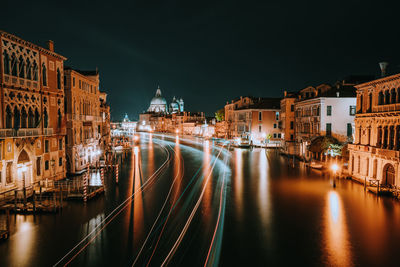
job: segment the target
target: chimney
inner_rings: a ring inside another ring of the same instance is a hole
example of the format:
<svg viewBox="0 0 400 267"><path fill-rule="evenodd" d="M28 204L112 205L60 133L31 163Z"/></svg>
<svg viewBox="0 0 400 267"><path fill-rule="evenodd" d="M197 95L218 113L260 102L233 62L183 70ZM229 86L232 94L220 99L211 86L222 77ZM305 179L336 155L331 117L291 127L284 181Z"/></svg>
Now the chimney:
<svg viewBox="0 0 400 267"><path fill-rule="evenodd" d="M53 53L54 51L54 42L52 40L48 40L47 43L48 50L52 51Z"/></svg>
<svg viewBox="0 0 400 267"><path fill-rule="evenodd" d="M336 93L336 97L339 97L340 96L340 92L338 90Z"/></svg>
<svg viewBox="0 0 400 267"><path fill-rule="evenodd" d="M285 89L284 93L284 97L288 96L287 95L287 91Z"/></svg>
<svg viewBox="0 0 400 267"><path fill-rule="evenodd" d="M387 62L380 62L379 64L381 71L381 77L385 77L386 75L386 73L387 67L389 63Z"/></svg>

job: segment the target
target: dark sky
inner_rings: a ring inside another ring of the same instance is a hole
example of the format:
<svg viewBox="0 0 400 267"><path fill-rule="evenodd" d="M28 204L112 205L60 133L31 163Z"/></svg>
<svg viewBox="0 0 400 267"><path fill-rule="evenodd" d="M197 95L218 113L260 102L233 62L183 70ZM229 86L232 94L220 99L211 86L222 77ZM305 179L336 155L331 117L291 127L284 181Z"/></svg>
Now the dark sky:
<svg viewBox="0 0 400 267"><path fill-rule="evenodd" d="M106 0L90 1L15 1L1 0L0 28L36 44L43 45L47 39L55 40L55 51L67 57L66 65L81 69L100 69L101 89L107 91L113 120L120 120L125 112L133 118L138 118L138 114L146 109L159 84L165 97L170 101L173 96L183 97L186 109L190 111L204 111L209 115L224 105L226 101L241 95L280 97L284 90L297 90L309 85L316 85L323 82L333 82L351 74L379 74L378 61L387 60L392 68L400 63L400 19L398 15L398 6L393 6L394 1L300 1L261 1L211 0L155 1L151 0L129 1Z"/></svg>

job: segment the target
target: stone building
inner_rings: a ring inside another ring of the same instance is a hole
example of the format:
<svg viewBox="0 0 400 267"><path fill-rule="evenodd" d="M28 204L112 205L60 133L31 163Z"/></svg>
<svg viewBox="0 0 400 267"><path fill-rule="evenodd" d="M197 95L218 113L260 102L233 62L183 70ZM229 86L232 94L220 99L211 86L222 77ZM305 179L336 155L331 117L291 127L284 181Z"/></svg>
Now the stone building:
<svg viewBox="0 0 400 267"><path fill-rule="evenodd" d="M280 99L274 98L248 98L248 99L241 97L241 105L226 107L224 112L228 112L230 119L230 127L229 131L231 138L239 137L247 139L254 145L263 146L276 146L280 143L281 135L281 131L278 126L279 122L280 104ZM250 102L252 104L245 104Z"/></svg>
<svg viewBox="0 0 400 267"><path fill-rule="evenodd" d="M238 126L235 122L234 111L240 108L248 107L249 106L253 104L254 104L255 97L245 96L240 96L242 97L232 100L231 100L230 104L228 101L224 107L225 115L225 121L226 123L225 127L227 131L228 132L224 135L229 139L234 137L238 135L236 134Z"/></svg>
<svg viewBox="0 0 400 267"><path fill-rule="evenodd" d="M108 103L107 102L107 94L104 92L100 91L100 97L99 95L100 103L100 109L99 107L100 115L100 134L101 136L99 141L100 147L103 153L104 152L112 148L108 148L111 142L111 130L110 123L111 125L110 107Z"/></svg>
<svg viewBox="0 0 400 267"><path fill-rule="evenodd" d="M99 74L97 70L93 71L83 71L70 68L65 68L65 97L67 121L67 134L66 145L67 143L66 154L69 173L78 173L83 171L87 166L87 164L96 164L103 152L101 146L102 140L102 129L105 125L108 115L104 113L104 122L100 110L104 100L104 95L99 90ZM103 108L103 112L108 112L107 108Z"/></svg>
<svg viewBox="0 0 400 267"><path fill-rule="evenodd" d="M64 110L64 62L66 58L54 52L54 45L53 41L48 41L48 47L44 48L0 30L0 91L1 95L0 138L0 192L31 185L44 180L55 180L64 178L66 173L65 162L65 150L64 137L66 133Z"/></svg>
<svg viewBox="0 0 400 267"><path fill-rule="evenodd" d="M291 155L296 154L295 137L295 101L297 97L297 93L284 91L284 97L280 103L281 110L280 111L280 116L279 127L282 131L281 140L281 147L283 153Z"/></svg>
<svg viewBox="0 0 400 267"><path fill-rule="evenodd" d="M349 146L350 157L349 168L349 172L354 178L362 181L366 180L379 180L381 185L389 187L398 186L400 183L400 170L399 166L400 160L400 74L396 74L390 76L364 83L356 86L357 90L357 112L355 122L355 143Z"/></svg>
<svg viewBox="0 0 400 267"><path fill-rule="evenodd" d="M335 84L334 86L323 84L315 87L311 86L303 89L298 93L298 97L295 102L295 129L296 151L301 158L308 159L312 158L312 154L308 149L314 139L319 136L331 136L343 143L352 142L354 131L354 119L356 111L355 83L349 83L344 80Z"/></svg>

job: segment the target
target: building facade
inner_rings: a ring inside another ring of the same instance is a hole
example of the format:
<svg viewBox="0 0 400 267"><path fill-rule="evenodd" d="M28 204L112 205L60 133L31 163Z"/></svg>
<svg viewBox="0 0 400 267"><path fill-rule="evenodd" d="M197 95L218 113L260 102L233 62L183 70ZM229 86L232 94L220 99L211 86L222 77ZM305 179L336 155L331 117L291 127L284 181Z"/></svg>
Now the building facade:
<svg viewBox="0 0 400 267"><path fill-rule="evenodd" d="M367 180L378 180L382 186L391 187L398 186L400 182L400 171L399 167L400 159L400 74L385 77L356 86L357 90L357 112L355 122L355 143L349 146L350 157L349 164L349 172L353 178L362 181Z"/></svg>
<svg viewBox="0 0 400 267"><path fill-rule="evenodd" d="M81 173L87 166L87 164L96 164L103 152L101 148L102 140L102 128L104 127L103 116L106 121L106 113L102 116L100 111L102 102L101 99L104 98L99 91L99 75L98 71L82 71L69 68L65 68L65 96L67 124L67 144L66 155L69 173ZM103 106L103 112L106 112Z"/></svg>
<svg viewBox="0 0 400 267"><path fill-rule="evenodd" d="M266 98L257 100L253 100L253 104L246 106L242 106L241 108L233 109L233 118L231 122L231 126L230 133L233 138L244 138L250 141L251 144L258 146L279 146L282 133L279 128L280 112L280 99Z"/></svg>
<svg viewBox="0 0 400 267"><path fill-rule="evenodd" d="M281 139L281 146L283 153L291 155L296 154L295 147L296 149L295 142L295 102L297 95L296 93L289 93L285 91L284 96L280 103L281 110L280 111L280 119L279 126L282 132Z"/></svg>
<svg viewBox="0 0 400 267"><path fill-rule="evenodd" d="M316 137L321 136L332 136L342 143L352 142L354 131L354 121L356 110L356 105L355 88L352 86L343 86L339 84L333 87L324 84L314 88L310 86L300 91L294 107L295 111L295 130L296 150L299 156L307 160L313 157L308 148Z"/></svg>
<svg viewBox="0 0 400 267"><path fill-rule="evenodd" d="M0 88L1 92L0 141L0 191L12 190L18 188L27 187L44 180L55 180L64 178L66 173L65 162L65 145L64 141L66 126L64 112L64 62L66 58L54 52L54 43L49 40L47 49L36 45L6 32L0 31Z"/></svg>

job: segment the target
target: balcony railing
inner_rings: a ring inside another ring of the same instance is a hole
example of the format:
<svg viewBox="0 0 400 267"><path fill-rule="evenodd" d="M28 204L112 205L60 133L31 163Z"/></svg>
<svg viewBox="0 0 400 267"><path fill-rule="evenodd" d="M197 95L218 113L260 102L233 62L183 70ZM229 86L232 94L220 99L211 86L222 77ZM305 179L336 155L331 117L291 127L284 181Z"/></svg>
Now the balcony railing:
<svg viewBox="0 0 400 267"><path fill-rule="evenodd" d="M373 112L387 112L396 111L400 111L400 103L394 103L396 104L379 105L373 107Z"/></svg>
<svg viewBox="0 0 400 267"><path fill-rule="evenodd" d="M4 82L7 84L11 85L25 87L38 89L38 81L31 80L17 77L10 75L4 74Z"/></svg>
<svg viewBox="0 0 400 267"><path fill-rule="evenodd" d="M0 137L28 137L45 136L52 135L53 133L53 129L51 128L46 128L42 130L41 128L22 128L17 130L13 129L0 129Z"/></svg>

